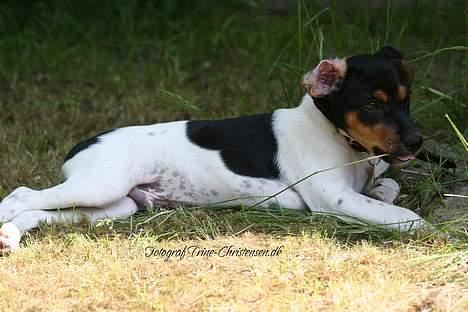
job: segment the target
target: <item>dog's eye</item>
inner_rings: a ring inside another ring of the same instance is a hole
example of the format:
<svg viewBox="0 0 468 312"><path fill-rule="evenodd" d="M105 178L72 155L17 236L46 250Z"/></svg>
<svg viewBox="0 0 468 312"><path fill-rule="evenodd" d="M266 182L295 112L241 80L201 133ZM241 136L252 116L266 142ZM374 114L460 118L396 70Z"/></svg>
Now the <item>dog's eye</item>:
<svg viewBox="0 0 468 312"><path fill-rule="evenodd" d="M375 112L377 109L377 105L376 101L372 101L368 103L364 106L364 109L369 112Z"/></svg>

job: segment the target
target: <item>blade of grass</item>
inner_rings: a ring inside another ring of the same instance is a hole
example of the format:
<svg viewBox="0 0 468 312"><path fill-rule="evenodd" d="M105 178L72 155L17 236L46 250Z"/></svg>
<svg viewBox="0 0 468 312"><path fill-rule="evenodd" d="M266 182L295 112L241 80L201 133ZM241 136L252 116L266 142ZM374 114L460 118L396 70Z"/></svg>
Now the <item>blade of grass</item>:
<svg viewBox="0 0 468 312"><path fill-rule="evenodd" d="M458 137L459 139L466 151L468 151L468 143L466 139L456 126L451 119L448 114L445 114L445 116L448 120Z"/></svg>
<svg viewBox="0 0 468 312"><path fill-rule="evenodd" d="M407 61L409 63L416 62L427 58L436 56L442 54L446 52L455 51L468 51L468 47L466 46L451 46L453 47L448 47L439 49L421 56Z"/></svg>
<svg viewBox="0 0 468 312"><path fill-rule="evenodd" d="M162 93L169 96L173 98L183 105L184 106L190 109L198 111L201 111L201 109L196 106L189 101L185 99L181 96L173 93L169 91L163 89L159 89Z"/></svg>

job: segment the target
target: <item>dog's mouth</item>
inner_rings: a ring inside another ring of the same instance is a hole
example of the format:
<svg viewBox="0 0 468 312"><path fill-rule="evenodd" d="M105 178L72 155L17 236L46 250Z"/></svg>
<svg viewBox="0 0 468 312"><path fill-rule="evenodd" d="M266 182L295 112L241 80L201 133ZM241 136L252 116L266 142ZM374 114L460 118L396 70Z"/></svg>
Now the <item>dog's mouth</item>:
<svg viewBox="0 0 468 312"><path fill-rule="evenodd" d="M375 156L386 155L381 158L385 161L391 164L395 164L396 165L409 163L410 161L415 160L417 155L421 152L422 148L422 143L419 147L417 151L413 152L409 148L404 145L397 145L397 147L388 152L385 151L376 146L375 146L370 150L367 148L357 140L348 135L344 136L348 138L348 144L355 150L361 152L365 152L374 154Z"/></svg>
<svg viewBox="0 0 468 312"><path fill-rule="evenodd" d="M399 156L395 156L391 155L390 158L391 158L389 162L390 163L394 165L404 165L415 159L417 154L407 154L409 155Z"/></svg>
<svg viewBox="0 0 468 312"><path fill-rule="evenodd" d="M375 148L374 147L373 152L376 156L380 155L387 154L389 155L383 156L383 160L391 164L404 164L408 163L412 160L416 159L417 154L419 153L421 149L414 153L408 153L404 154L400 153L393 153L389 154L385 152L379 148Z"/></svg>
<svg viewBox="0 0 468 312"><path fill-rule="evenodd" d="M409 154L411 155L399 156L395 157L400 161L405 162L416 159L416 155L414 154Z"/></svg>

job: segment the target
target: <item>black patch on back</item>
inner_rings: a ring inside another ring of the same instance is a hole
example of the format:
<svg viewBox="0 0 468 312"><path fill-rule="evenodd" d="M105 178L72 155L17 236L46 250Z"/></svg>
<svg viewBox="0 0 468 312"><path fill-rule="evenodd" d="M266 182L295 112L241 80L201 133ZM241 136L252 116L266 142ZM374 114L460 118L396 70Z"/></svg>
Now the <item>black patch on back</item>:
<svg viewBox="0 0 468 312"><path fill-rule="evenodd" d="M64 163L72 158L80 152L86 149L95 144L99 143L99 137L105 134L107 134L115 130L116 129L112 129L107 131L106 131L99 134L89 139L79 143L72 148L69 153L65 156Z"/></svg>
<svg viewBox="0 0 468 312"><path fill-rule="evenodd" d="M275 161L277 150L277 142L272 129L272 113L265 114L210 121L205 120L193 121L187 122L187 135L191 142L203 148L211 150L219 150L223 161L230 170L237 174L252 177L273 179L279 177L279 171Z"/></svg>

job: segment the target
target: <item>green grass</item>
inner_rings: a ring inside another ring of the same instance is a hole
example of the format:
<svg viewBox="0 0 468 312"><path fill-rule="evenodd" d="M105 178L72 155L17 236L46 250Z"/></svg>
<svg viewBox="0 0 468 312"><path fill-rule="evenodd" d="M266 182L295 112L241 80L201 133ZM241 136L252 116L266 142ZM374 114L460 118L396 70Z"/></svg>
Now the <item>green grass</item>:
<svg viewBox="0 0 468 312"><path fill-rule="evenodd" d="M468 156L461 137L468 138L468 100L467 8L464 0L442 1L390 1L371 9L365 1L308 1L298 0L296 11L286 15L270 15L265 2L253 0L225 1L109 1L25 1L3 0L0 6L0 199L21 184L37 189L51 186L61 180L59 171L63 158L75 143L111 128L181 119L218 118L270 111L277 108L296 106L303 92L298 84L299 78L323 58L373 52L387 43L400 48L416 71L412 100L412 115L425 136L427 149L455 160L458 166L455 171L445 169L440 165L414 161L409 168L392 170L387 174L400 182L402 189L398 204L416 211L435 224L433 230L412 234L402 233L367 224L348 224L330 215L283 209L260 209L248 207L221 209L210 207L141 211L129 218L73 225L44 225L24 236L20 252L0 258L0 310L85 310L218 309L249 310L253 309L308 310L436 310L459 311L466 307L467 199L445 199L446 192L465 196L468 188ZM194 258L178 261L145 258L142 251L148 245L177 249L187 243L213 249L223 245L270 248L285 244L285 254L277 259L247 258Z"/></svg>
<svg viewBox="0 0 468 312"><path fill-rule="evenodd" d="M430 218L432 208L441 204L443 193L468 182L467 155L444 115L448 114L460 131L466 133L468 126L466 27L464 1L453 1L445 5L435 1L416 1L414 5L404 6L393 0L380 8L370 9L365 2L356 1L346 5L332 0L330 7L299 0L297 10L289 15L270 15L262 1L160 1L156 3L136 1L59 1L18 3L4 0L0 6L0 162L0 191L5 194L21 184L42 189L60 180L58 169L64 156L74 143L106 129L128 125L191 118L215 118L268 111L297 105L303 91L298 86L298 79L323 57L347 56L363 52L372 52L387 44L399 47L416 70L413 92L413 117L435 151L456 159L459 167L455 173L434 165L415 163L413 167L419 173L400 180L404 191L399 203ZM306 213L283 213L251 211L240 208L226 212L198 211L165 213L144 225L147 231L158 229L157 234L166 237L179 236L181 232L213 237L221 233L239 233L244 229L291 234L314 230L338 234L345 239L371 237L381 240L400 237L390 231L346 224L329 217L319 217ZM138 222L161 212L139 213ZM131 219L117 222L133 229L135 225ZM457 222L466 222L466 215ZM455 236L464 234L454 230Z"/></svg>

